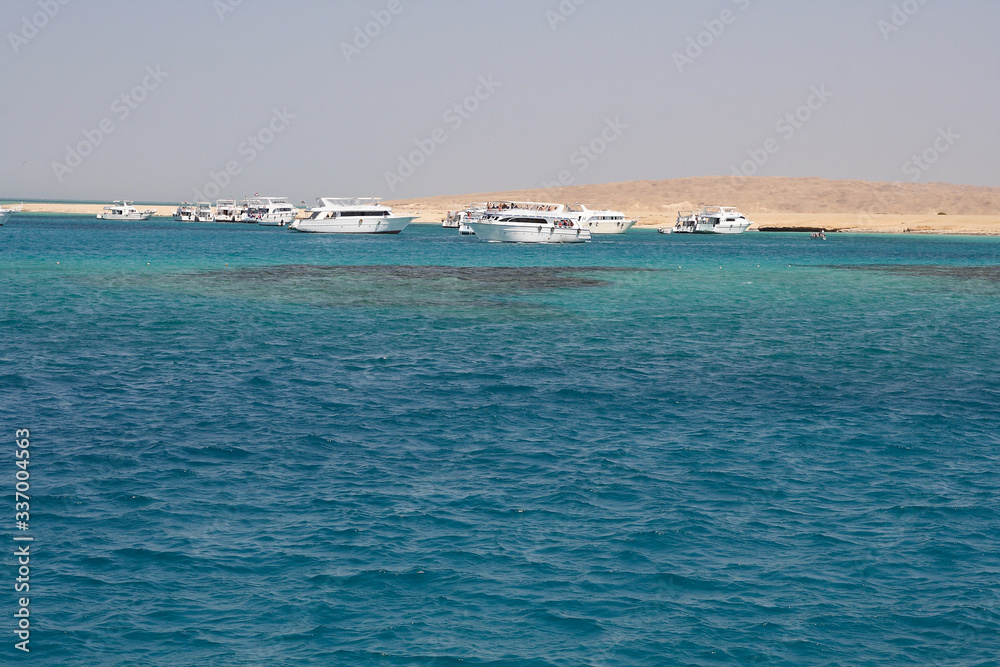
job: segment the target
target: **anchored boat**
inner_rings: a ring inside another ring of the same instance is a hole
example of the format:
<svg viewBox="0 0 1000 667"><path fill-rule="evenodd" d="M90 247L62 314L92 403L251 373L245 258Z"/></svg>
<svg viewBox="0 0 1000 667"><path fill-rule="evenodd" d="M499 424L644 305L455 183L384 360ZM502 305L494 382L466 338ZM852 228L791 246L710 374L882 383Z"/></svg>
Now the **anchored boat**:
<svg viewBox="0 0 1000 667"><path fill-rule="evenodd" d="M589 242L591 238L591 231L582 227L577 219L566 217L560 212L544 212L540 211L532 213L522 212L486 213L481 220L466 223L480 239L489 242L546 243L572 243Z"/></svg>
<svg viewBox="0 0 1000 667"><path fill-rule="evenodd" d="M308 210L307 216L292 223L288 228L300 232L323 233L377 234L398 234L419 216L394 216L391 207L381 204L380 198L319 198L317 206Z"/></svg>
<svg viewBox="0 0 1000 667"><path fill-rule="evenodd" d="M752 223L734 207L715 206L717 207L707 207L700 213L690 212L679 212L677 220L672 230L673 233L717 234L739 234L745 232Z"/></svg>
<svg viewBox="0 0 1000 667"><path fill-rule="evenodd" d="M132 201L121 201L115 200L112 205L106 206L104 208L105 213L97 214L96 218L104 220L147 220L157 212L153 209L148 209L141 211L135 208Z"/></svg>

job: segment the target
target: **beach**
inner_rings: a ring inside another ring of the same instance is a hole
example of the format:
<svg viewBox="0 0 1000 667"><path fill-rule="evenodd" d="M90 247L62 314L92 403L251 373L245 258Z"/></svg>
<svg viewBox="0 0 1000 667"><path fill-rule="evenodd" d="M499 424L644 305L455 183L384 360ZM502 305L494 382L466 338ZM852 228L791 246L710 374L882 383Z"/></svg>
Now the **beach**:
<svg viewBox="0 0 1000 667"><path fill-rule="evenodd" d="M882 214L871 215L842 213L748 213L754 224L750 230L804 232L821 229L831 232L874 233L905 233L979 235L1000 235L1000 215L957 215L953 216ZM421 217L413 224L439 224L449 211L460 210L463 199L455 198L450 208L438 204L422 207L420 202L390 202L398 213L419 213ZM53 202L49 203L25 203L21 212L95 216L104 210L102 205ZM626 217L639 220L635 228L652 228L674 225L677 213L651 213L647 211L625 210ZM171 217L174 207L137 204L139 208L153 208L158 211L153 217Z"/></svg>

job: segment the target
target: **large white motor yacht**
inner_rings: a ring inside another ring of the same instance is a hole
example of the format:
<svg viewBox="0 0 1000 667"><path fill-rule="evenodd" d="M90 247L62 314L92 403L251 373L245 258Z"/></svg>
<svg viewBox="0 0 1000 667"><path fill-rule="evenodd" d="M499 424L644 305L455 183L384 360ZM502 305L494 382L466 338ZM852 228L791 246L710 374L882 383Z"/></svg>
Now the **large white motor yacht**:
<svg viewBox="0 0 1000 667"><path fill-rule="evenodd" d="M153 209L148 209L141 211L135 208L132 201L116 201L111 205L104 207L104 213L97 214L96 218L104 220L147 220L157 212Z"/></svg>
<svg viewBox="0 0 1000 667"><path fill-rule="evenodd" d="M566 205L550 203L501 200L482 203L472 204L464 211L459 227L460 235L475 235L474 229L467 223L479 221L488 215L493 217L502 216L510 217L518 213L524 213L528 215L541 214L556 214L573 219L578 218L578 214L566 214Z"/></svg>
<svg viewBox="0 0 1000 667"><path fill-rule="evenodd" d="M489 212L479 220L466 223L481 240L493 242L540 243L566 243L589 242L591 238L591 231L581 227L577 219L565 216L560 212L540 211L534 212L520 211Z"/></svg>
<svg viewBox="0 0 1000 667"><path fill-rule="evenodd" d="M677 221L672 231L676 233L719 234L739 234L745 232L752 223L734 207L706 207L700 214L692 211L685 213L679 211Z"/></svg>
<svg viewBox="0 0 1000 667"><path fill-rule="evenodd" d="M393 216L391 207L381 204L380 198L319 198L316 207L309 209L307 216L292 223L289 228L296 231L319 233L384 234L398 234L419 216Z"/></svg>
<svg viewBox="0 0 1000 667"><path fill-rule="evenodd" d="M249 200L247 212L244 216L244 220L266 226L284 226L289 224L297 217L298 209L289 203L287 197L256 197Z"/></svg>
<svg viewBox="0 0 1000 667"><path fill-rule="evenodd" d="M607 210L591 210L582 204L575 207L568 207L567 212L577 213L582 227L589 230L594 234L624 234L638 222L634 219L628 221L623 212Z"/></svg>
<svg viewBox="0 0 1000 667"><path fill-rule="evenodd" d="M457 213L459 228L462 233L472 233L471 227L466 224L469 219L476 221L485 214L502 214L510 216L519 213L533 215L539 213L556 215L578 221L582 229L586 229L593 234L624 234L636 224L637 220L628 220L622 212L607 210L591 210L587 206L578 204L571 206L560 204L539 202L495 201L470 206L467 210Z"/></svg>
<svg viewBox="0 0 1000 667"><path fill-rule="evenodd" d="M0 226L3 226L8 220L13 212L18 212L22 210L24 204L16 206L12 206L9 208L5 208L0 204Z"/></svg>

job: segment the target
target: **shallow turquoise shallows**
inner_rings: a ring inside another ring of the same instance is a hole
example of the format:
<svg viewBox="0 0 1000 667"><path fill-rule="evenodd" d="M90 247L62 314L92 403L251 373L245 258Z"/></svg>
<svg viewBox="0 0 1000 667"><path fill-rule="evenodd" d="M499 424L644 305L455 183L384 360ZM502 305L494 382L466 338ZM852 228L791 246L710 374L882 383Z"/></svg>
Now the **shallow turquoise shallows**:
<svg viewBox="0 0 1000 667"><path fill-rule="evenodd" d="M53 665L997 665L1000 644L1000 240L991 238L837 235L815 242L806 235L750 233L734 237L666 236L643 230L572 246L486 244L437 227L412 226L395 238L306 235L242 225L102 222L87 218L19 215L0 230L0 424L9 444L0 458L0 493L5 500L0 661ZM14 430L31 429L31 654L15 651Z"/></svg>

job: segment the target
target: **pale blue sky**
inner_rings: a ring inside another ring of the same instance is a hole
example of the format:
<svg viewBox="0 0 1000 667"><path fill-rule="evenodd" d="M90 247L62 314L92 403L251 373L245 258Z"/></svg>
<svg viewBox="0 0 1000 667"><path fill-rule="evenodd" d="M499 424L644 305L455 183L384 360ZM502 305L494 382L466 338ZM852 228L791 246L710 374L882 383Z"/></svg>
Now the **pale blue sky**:
<svg viewBox="0 0 1000 667"><path fill-rule="evenodd" d="M3 141L0 147L0 198L119 199L166 201L273 193L311 202L316 196L381 196L387 199L540 187L562 179L576 184L743 173L889 181L933 181L1000 186L1000 3L993 0L716 0L701 2L650 0L386 0L346 2L309 0L5 0L0 7ZM353 43L365 26L375 37Z"/></svg>

